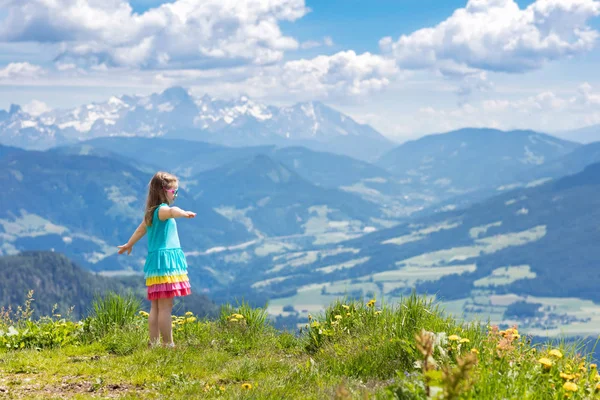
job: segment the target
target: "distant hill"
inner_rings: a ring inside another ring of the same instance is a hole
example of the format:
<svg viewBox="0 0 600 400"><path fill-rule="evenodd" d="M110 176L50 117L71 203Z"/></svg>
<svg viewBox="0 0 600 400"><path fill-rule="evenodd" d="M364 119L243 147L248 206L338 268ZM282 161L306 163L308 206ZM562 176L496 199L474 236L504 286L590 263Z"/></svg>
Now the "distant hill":
<svg viewBox="0 0 600 400"><path fill-rule="evenodd" d="M303 233L311 230L310 223L311 218L337 221L341 223L360 224L365 226L378 225L370 218L381 218L382 211L374 204L366 201L355 195L335 189L324 188L313 184L304 179L294 171L277 161L265 155L257 155L244 159L240 159L210 171L205 172L194 177L195 185L190 190L197 199L216 208L232 207L236 210L243 210L244 216L248 218L254 229L269 236L277 236Z"/></svg>
<svg viewBox="0 0 600 400"><path fill-rule="evenodd" d="M441 200L487 188L495 188L502 185L509 185L520 181L520 174L534 167L543 165L552 160L562 157L581 145L544 134L531 131L512 131L506 132L493 129L483 129L467 128L456 131L440 134L428 135L416 140L404 143L382 156L375 164L397 175L410 188L416 193L429 194Z"/></svg>
<svg viewBox="0 0 600 400"><path fill-rule="evenodd" d="M588 143L596 142L600 141L600 124L595 124L597 125L593 125L577 129L568 131L557 132L556 135L565 139L587 144Z"/></svg>
<svg viewBox="0 0 600 400"><path fill-rule="evenodd" d="M109 269L140 269L143 264L143 250L147 241L142 240L134 251L135 257L119 258L114 257L117 245L125 242L142 220L147 188L151 175L141 172L117 159L104 157L67 155L56 152L19 151L0 158L0 184L4 190L0 200L0 254L8 254L24 250L53 250L65 253L76 262L98 271ZM196 220L180 224L179 229L183 247L190 251L200 250L213 246L242 242L251 238L245 227L229 220L202 203L194 200L183 189L176 204L199 213Z"/></svg>
<svg viewBox="0 0 600 400"><path fill-rule="evenodd" d="M36 313L34 317L50 315L54 304L58 305L57 312L63 315L70 307L74 307L73 316L78 319L87 314L95 297L109 291L114 291L120 293L132 293L141 299L145 299L145 288L143 278L138 276L125 278L108 278L90 272L80 267L61 254L53 252L43 252L32 251L10 256L0 256L0 307L6 307L11 306L13 310L24 304L29 290L34 290L34 298L33 307ZM183 305L178 301L178 308L184 308L201 316L214 316L218 307L205 296L194 294L185 298ZM143 304L146 309L149 303L144 300Z"/></svg>
<svg viewBox="0 0 600 400"><path fill-rule="evenodd" d="M270 298L270 306L275 313L282 313L282 306L291 305L297 310L314 310L339 296L361 297L376 296L391 302L415 288L421 293L435 294L454 313L490 315L494 321L504 321L516 313L540 309L541 317L517 320L519 324L535 330L537 335L544 335L544 329L551 329L556 335L559 328L578 333L597 331L600 312L600 293L597 289L600 279L600 163L595 163L576 174L557 179L538 186L507 191L461 210L449 211L412 219L407 222L340 243L254 258L245 263L229 264L223 261L236 258L233 251L198 261L220 266L220 274L236 276L225 287L213 286L210 297L220 298L232 293L249 293ZM506 307L522 301L528 306Z"/></svg>

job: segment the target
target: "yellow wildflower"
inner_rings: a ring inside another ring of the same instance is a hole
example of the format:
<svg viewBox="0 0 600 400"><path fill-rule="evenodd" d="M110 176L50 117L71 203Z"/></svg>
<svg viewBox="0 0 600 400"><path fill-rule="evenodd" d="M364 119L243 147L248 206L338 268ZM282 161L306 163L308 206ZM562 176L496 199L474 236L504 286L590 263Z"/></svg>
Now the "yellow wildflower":
<svg viewBox="0 0 600 400"><path fill-rule="evenodd" d="M471 353L478 354L480 354L479 350L477 348L473 348L469 351L471 351Z"/></svg>
<svg viewBox="0 0 600 400"><path fill-rule="evenodd" d="M459 341L460 339L460 337L458 335L454 334L452 336L451 334L448 338L449 341Z"/></svg>
<svg viewBox="0 0 600 400"><path fill-rule="evenodd" d="M462 338L461 340L460 338L460 343L470 343L470 340L467 338Z"/></svg>
<svg viewBox="0 0 600 400"><path fill-rule="evenodd" d="M238 319L243 319L244 317L243 315L238 313L234 313L233 315L232 313L232 317Z"/></svg>
<svg viewBox="0 0 600 400"><path fill-rule="evenodd" d="M189 311L185 313L185 316L193 316L193 313Z"/></svg>
<svg viewBox="0 0 600 400"><path fill-rule="evenodd" d="M550 368L552 367L553 363L551 360L545 357L538 359L538 362L544 366L544 367L549 369Z"/></svg>
<svg viewBox="0 0 600 400"><path fill-rule="evenodd" d="M189 317L184 320L188 323L191 323L196 321L197 320L196 317Z"/></svg>
<svg viewBox="0 0 600 400"><path fill-rule="evenodd" d="M598 383L595 388L596 390L600 390L600 383Z"/></svg>
<svg viewBox="0 0 600 400"><path fill-rule="evenodd" d="M224 391L225 391L225 387L224 386L220 386L219 389L219 390Z"/></svg>
<svg viewBox="0 0 600 400"><path fill-rule="evenodd" d="M240 386L242 386L242 388L250 390L248 389L252 389L252 385L249 383L244 383Z"/></svg>
<svg viewBox="0 0 600 400"><path fill-rule="evenodd" d="M560 377L566 380L571 380L575 378L575 376L571 374L566 374L562 372L560 373Z"/></svg>
<svg viewBox="0 0 600 400"><path fill-rule="evenodd" d="M319 322L315 320L316 321L314 321L309 325L313 328L316 328L320 326L320 323Z"/></svg>
<svg viewBox="0 0 600 400"><path fill-rule="evenodd" d="M549 352L550 357L551 356L553 356L560 359L561 357L562 359L563 355L558 349L554 349Z"/></svg>
<svg viewBox="0 0 600 400"><path fill-rule="evenodd" d="M382 311L381 310L377 310L376 312L375 310L375 315L377 315L381 314Z"/></svg>
<svg viewBox="0 0 600 400"><path fill-rule="evenodd" d="M371 299L367 304L367 307L371 307L370 308L374 307L374 306L376 302L376 300L375 299Z"/></svg>
<svg viewBox="0 0 600 400"><path fill-rule="evenodd" d="M232 322L238 322L238 319L234 318L230 318L229 321Z"/></svg>
<svg viewBox="0 0 600 400"><path fill-rule="evenodd" d="M597 376L596 374L594 378L596 381L600 381L600 374L597 374Z"/></svg>
<svg viewBox="0 0 600 400"><path fill-rule="evenodd" d="M593 363L591 364L590 365L590 369L595 369L597 368L597 364Z"/></svg>
<svg viewBox="0 0 600 400"><path fill-rule="evenodd" d="M348 310L351 308L347 305L343 304L342 307L347 310Z"/></svg>
<svg viewBox="0 0 600 400"><path fill-rule="evenodd" d="M338 314L337 316L336 314L334 318L338 320L343 318L342 317L342 316Z"/></svg>
<svg viewBox="0 0 600 400"><path fill-rule="evenodd" d="M348 316L351 316L351 313L349 312L345 314Z"/></svg>
<svg viewBox="0 0 600 400"><path fill-rule="evenodd" d="M139 311L139 315L143 316L144 317L148 317L149 315L147 312L143 311Z"/></svg>
<svg viewBox="0 0 600 400"><path fill-rule="evenodd" d="M575 383L571 382L565 382L563 386L563 389L569 391L575 392L578 391L578 387Z"/></svg>

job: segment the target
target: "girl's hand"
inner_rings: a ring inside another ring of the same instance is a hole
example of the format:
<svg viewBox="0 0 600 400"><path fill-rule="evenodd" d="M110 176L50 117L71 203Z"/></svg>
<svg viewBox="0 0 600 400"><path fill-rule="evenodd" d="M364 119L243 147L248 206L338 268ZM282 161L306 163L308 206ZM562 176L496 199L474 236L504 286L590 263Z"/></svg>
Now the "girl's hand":
<svg viewBox="0 0 600 400"><path fill-rule="evenodd" d="M185 217L188 218L194 218L196 215L196 213L190 211L186 211L185 214L186 214Z"/></svg>
<svg viewBox="0 0 600 400"><path fill-rule="evenodd" d="M127 255L131 254L131 253L133 246L128 243L120 246L117 246L119 250L118 249L118 254L122 254L126 252L127 252Z"/></svg>

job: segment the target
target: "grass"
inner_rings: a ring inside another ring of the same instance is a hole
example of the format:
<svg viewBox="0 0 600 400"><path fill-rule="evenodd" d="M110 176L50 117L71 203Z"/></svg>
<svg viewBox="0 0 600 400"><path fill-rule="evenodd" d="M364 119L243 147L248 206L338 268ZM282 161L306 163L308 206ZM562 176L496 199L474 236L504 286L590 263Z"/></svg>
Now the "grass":
<svg viewBox="0 0 600 400"><path fill-rule="evenodd" d="M424 399L428 398L449 399L582 399L595 398L600 375L577 345L568 346L560 342L534 347L513 328L503 330L475 323L465 324L444 315L431 300L412 294L395 306L381 305L374 298L366 303L339 300L330 305L323 314L310 317L310 322L297 334L275 330L270 324L264 309L250 307L246 304L224 306L217 320L203 320L189 313L173 317L176 349L147 348L146 314L142 311L131 314L131 302L110 296L97 300L96 312L80 323L54 316L35 321L27 311L11 316L5 310L0 316L0 395L16 398L155 398L184 399L192 398L305 399ZM33 325L43 324L32 339L26 330ZM62 339L53 342L41 339L57 332ZM89 329L90 326L101 326L107 329Z"/></svg>

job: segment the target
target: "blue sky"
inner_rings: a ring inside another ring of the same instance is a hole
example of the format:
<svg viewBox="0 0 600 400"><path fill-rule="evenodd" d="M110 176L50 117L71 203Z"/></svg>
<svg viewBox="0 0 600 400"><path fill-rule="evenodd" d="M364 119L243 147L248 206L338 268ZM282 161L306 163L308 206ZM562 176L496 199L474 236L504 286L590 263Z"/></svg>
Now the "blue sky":
<svg viewBox="0 0 600 400"><path fill-rule="evenodd" d="M24 7L22 2L9 0L0 10L0 108L8 108L12 102L29 106L28 110L72 107L89 102L105 100L112 95L152 93L173 85L183 85L196 95L207 93L222 98L247 94L259 102L278 104L312 100L322 100L400 142L426 134L468 126L491 126L504 129L529 128L544 131L567 130L600 123L600 80L597 76L600 64L600 0L445 0L273 0L268 7L256 0L240 0L228 6L220 0L171 0L168 8L159 0L108 0L102 3L81 0L79 10L66 0L58 0L52 4L36 0L37 7Z"/></svg>

